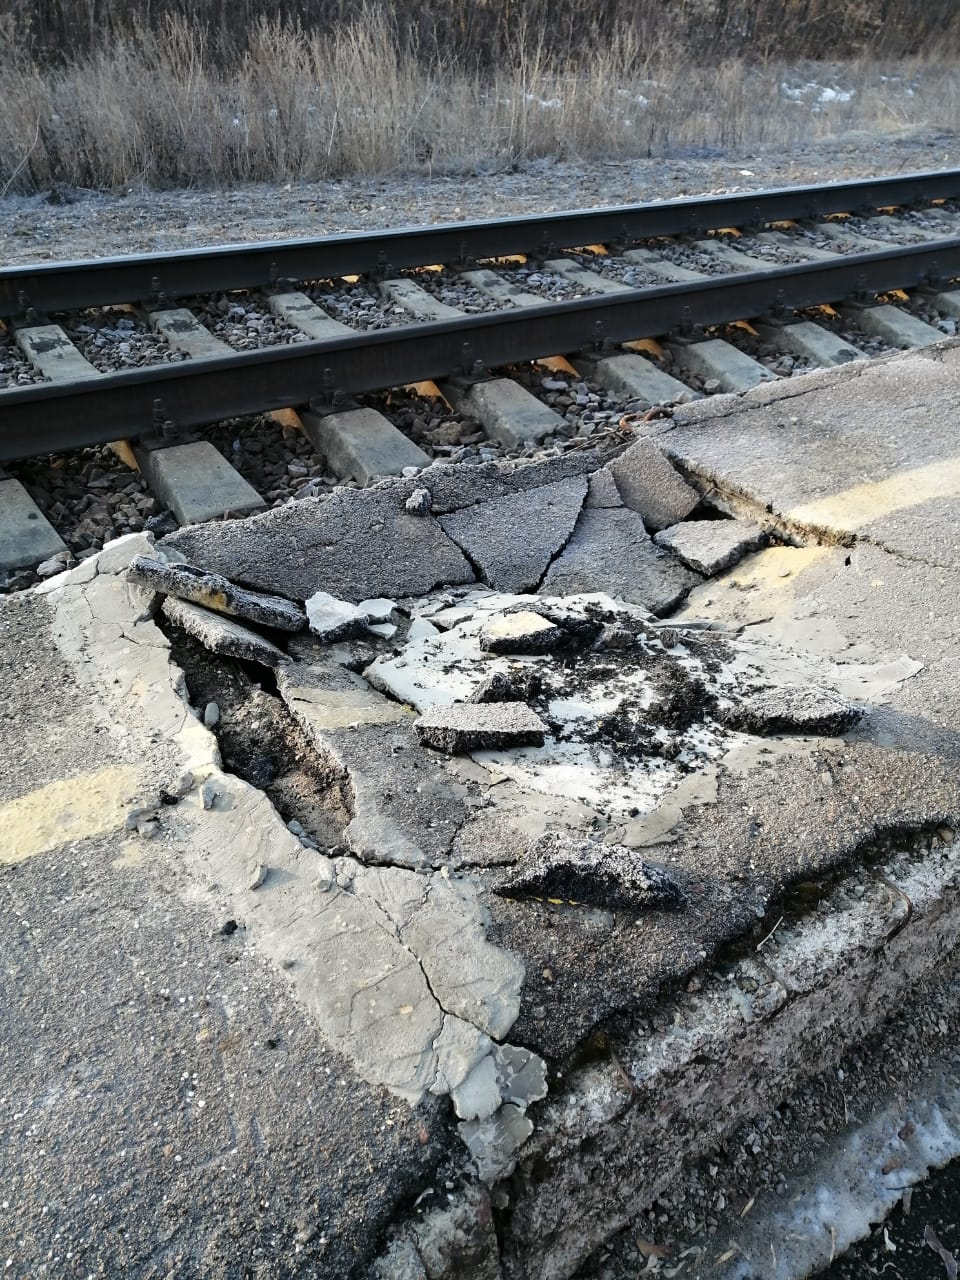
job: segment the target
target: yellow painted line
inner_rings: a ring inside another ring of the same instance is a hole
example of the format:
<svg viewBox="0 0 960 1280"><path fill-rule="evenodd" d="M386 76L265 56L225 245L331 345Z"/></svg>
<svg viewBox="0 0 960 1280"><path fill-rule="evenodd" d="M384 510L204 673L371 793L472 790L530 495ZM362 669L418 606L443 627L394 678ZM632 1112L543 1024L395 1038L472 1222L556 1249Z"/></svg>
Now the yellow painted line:
<svg viewBox="0 0 960 1280"><path fill-rule="evenodd" d="M54 782L0 806L0 864L12 865L67 843L122 829L138 786L138 774L132 766L120 765Z"/></svg>
<svg viewBox="0 0 960 1280"><path fill-rule="evenodd" d="M858 485L837 493L800 506L788 512L786 518L801 523L854 533L870 523L898 511L907 510L932 500L960 496L960 456L954 456L919 468L901 471L880 481Z"/></svg>

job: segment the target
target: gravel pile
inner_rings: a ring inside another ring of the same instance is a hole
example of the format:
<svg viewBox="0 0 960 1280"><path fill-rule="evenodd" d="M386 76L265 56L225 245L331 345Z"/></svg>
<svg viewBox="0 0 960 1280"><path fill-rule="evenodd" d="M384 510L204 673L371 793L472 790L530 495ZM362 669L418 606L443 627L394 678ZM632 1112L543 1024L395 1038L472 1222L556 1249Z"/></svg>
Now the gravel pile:
<svg viewBox="0 0 960 1280"><path fill-rule="evenodd" d="M932 304L932 300L921 294L910 295L909 301L897 304L926 323L940 330L944 337L956 337L958 332L958 322L955 318L941 314Z"/></svg>
<svg viewBox="0 0 960 1280"><path fill-rule="evenodd" d="M75 559L83 559L97 551L110 539L151 527L151 520L161 514L159 503L148 491L139 473L130 470L110 449L105 447L79 450L68 455L54 455L8 465L9 474L21 482L43 513L60 535ZM30 571L28 580L35 581L37 576Z"/></svg>
<svg viewBox="0 0 960 1280"><path fill-rule="evenodd" d="M658 238L642 242L642 247L649 249L666 262L707 275L722 275L734 273L736 268L709 253L680 241L663 238Z"/></svg>
<svg viewBox="0 0 960 1280"><path fill-rule="evenodd" d="M439 271L407 271L402 273L426 292L445 304L469 314L498 311L508 307L459 279L456 273L446 268Z"/></svg>
<svg viewBox="0 0 960 1280"><path fill-rule="evenodd" d="M835 240L809 227L798 224L779 228L782 234L796 241L801 252L805 246L828 251L835 254L842 252L842 247Z"/></svg>
<svg viewBox="0 0 960 1280"><path fill-rule="evenodd" d="M805 318L834 333L869 356L878 356L901 350L902 349L880 338L866 333L847 318L839 315L831 315L816 308L807 313L799 313Z"/></svg>
<svg viewBox="0 0 960 1280"><path fill-rule="evenodd" d="M306 435L296 429L282 426L266 415L249 418L227 420L207 429L203 434L271 506L281 505L293 498L321 495L334 487L338 482L335 476L327 470L324 459L316 452Z"/></svg>
<svg viewBox="0 0 960 1280"><path fill-rule="evenodd" d="M720 243L728 244L737 251L764 261L786 265L799 263L807 260L799 248L795 249L791 246L774 244L762 241L748 235L736 239L718 238Z"/></svg>
<svg viewBox="0 0 960 1280"><path fill-rule="evenodd" d="M87 361L102 373L112 373L128 368L183 361L188 357L175 350L163 339L152 332L144 321L128 313L114 310L87 310L77 313L54 315L54 322L59 324Z"/></svg>
<svg viewBox="0 0 960 1280"><path fill-rule="evenodd" d="M632 288L642 288L659 286L668 283L664 279L643 266L615 255L583 254L568 251L563 255L587 269L594 270L600 275L624 284Z"/></svg>
<svg viewBox="0 0 960 1280"><path fill-rule="evenodd" d="M400 389L356 397L360 402L380 412L433 458L444 462L487 461L503 456L501 447L497 442L489 440L477 422L451 408L444 400L422 397Z"/></svg>
<svg viewBox="0 0 960 1280"><path fill-rule="evenodd" d="M38 384L46 380L22 354L11 335L0 329L0 388Z"/></svg>
<svg viewBox="0 0 960 1280"><path fill-rule="evenodd" d="M331 317L355 329L362 330L378 330L396 326L424 322L413 316L397 303L383 298L375 287L362 281L350 284L339 280L308 283L302 286L304 292Z"/></svg>
<svg viewBox="0 0 960 1280"><path fill-rule="evenodd" d="M710 336L721 338L763 365L779 376L790 377L809 372L817 366L806 357L784 352L772 343L766 342L756 335L734 325L726 325L710 331Z"/></svg>
<svg viewBox="0 0 960 1280"><path fill-rule="evenodd" d="M189 309L199 321L218 338L236 351L246 351L263 347L303 342L308 340L301 331L274 315L261 295L246 291L231 291L230 293L188 298L179 301L178 306Z"/></svg>
<svg viewBox="0 0 960 1280"><path fill-rule="evenodd" d="M881 241L905 245L925 242L928 238L916 223L898 219L893 223L879 222L873 218L852 216L842 222L844 229L854 234Z"/></svg>
<svg viewBox="0 0 960 1280"><path fill-rule="evenodd" d="M598 291L584 289L556 273L545 269L534 263L521 263L497 264L495 269L499 274L524 291L541 296L552 301L565 301L593 295Z"/></svg>

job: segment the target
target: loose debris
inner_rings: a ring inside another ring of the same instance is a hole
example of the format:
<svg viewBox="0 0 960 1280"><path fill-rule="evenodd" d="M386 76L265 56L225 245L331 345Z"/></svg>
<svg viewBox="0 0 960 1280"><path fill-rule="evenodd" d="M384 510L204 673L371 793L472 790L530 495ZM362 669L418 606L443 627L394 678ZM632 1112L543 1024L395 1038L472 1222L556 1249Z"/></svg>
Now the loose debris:
<svg viewBox="0 0 960 1280"><path fill-rule="evenodd" d="M558 832L549 832L531 844L516 870L507 874L494 891L506 897L539 899L555 903L638 910L681 910L686 899L679 885L663 868L644 861L637 852L619 845L604 845L592 840L576 840Z"/></svg>

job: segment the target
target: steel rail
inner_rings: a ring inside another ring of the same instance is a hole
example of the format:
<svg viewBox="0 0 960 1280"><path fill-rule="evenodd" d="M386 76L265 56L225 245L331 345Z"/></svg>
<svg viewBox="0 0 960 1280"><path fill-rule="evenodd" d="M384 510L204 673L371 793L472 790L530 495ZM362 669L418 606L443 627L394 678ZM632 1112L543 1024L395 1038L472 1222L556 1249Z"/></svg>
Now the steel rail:
<svg viewBox="0 0 960 1280"><path fill-rule="evenodd" d="M150 433L166 422L180 429L196 428L226 418L302 404L329 392L362 393L481 367L492 368L551 355L601 348L607 345L852 298L866 299L889 290L927 284L938 286L960 273L960 237L840 258L836 263L821 261L598 297L358 334L328 342L312 342L130 371L72 383L49 383L0 391L0 462Z"/></svg>
<svg viewBox="0 0 960 1280"><path fill-rule="evenodd" d="M960 169L819 185L811 185L653 203L363 233L61 263L0 267L0 318L29 312L42 313L115 303L153 303L193 294L244 288L290 287L294 282L353 274L387 274L401 269L436 263L451 265L516 253L549 255L561 249L597 243L623 244L648 237L695 234L726 226L759 226L785 219L821 218L834 213L853 213L960 197Z"/></svg>

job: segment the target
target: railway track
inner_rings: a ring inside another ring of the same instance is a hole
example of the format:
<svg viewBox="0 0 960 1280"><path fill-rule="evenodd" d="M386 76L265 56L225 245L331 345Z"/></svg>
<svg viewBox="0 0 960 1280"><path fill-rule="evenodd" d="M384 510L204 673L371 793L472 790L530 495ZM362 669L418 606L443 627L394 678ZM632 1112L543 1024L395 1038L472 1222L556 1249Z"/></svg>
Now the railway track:
<svg viewBox="0 0 960 1280"><path fill-rule="evenodd" d="M388 422L354 406L351 396L434 381L508 453L525 442L555 439L560 418L552 409L495 371L561 356L568 371L629 404L664 404L704 390L740 391L777 374L755 357L758 348L794 354L796 369L856 359L873 348L916 346L945 335L960 309L952 284L960 269L960 170L865 181L379 233L0 269L0 320L22 384L0 389L0 463L125 440L134 446L147 479L184 521L204 512L171 496L170 446L198 446L196 434L223 420L293 408L319 451L338 460L335 469L362 482L375 473L431 461ZM153 345L143 367L101 373L70 340L78 316L119 309ZM196 317L198 296L254 296L280 340L237 352ZM264 505L253 490L245 497L209 443L181 462L208 494L209 515ZM382 328L359 329L350 290L382 300ZM10 569L25 554L0 547L0 567ZM443 299L467 299L471 314Z"/></svg>

